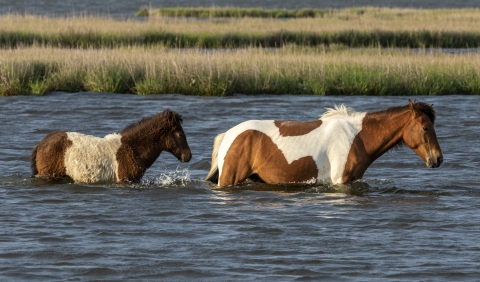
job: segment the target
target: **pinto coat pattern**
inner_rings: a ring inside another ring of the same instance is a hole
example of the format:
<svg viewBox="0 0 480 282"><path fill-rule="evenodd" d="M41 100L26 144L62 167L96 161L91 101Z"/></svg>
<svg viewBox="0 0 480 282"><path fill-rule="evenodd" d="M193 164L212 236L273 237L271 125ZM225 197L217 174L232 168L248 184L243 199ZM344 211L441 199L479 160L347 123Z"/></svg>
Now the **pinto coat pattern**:
<svg viewBox="0 0 480 282"><path fill-rule="evenodd" d="M361 178L370 164L389 149L398 145L405 144L414 150L431 167L438 167L443 159L442 153L437 141L433 125L435 118L435 113L430 105L419 103L413 103L409 101L409 105L372 113L357 112L342 105L328 110L319 120L306 122L263 120L250 120L237 125L215 139L212 155L212 167L206 179L217 183L221 187L228 185L235 185L250 177L259 178L268 184L293 183L313 183L318 182L338 184L350 182Z"/></svg>
<svg viewBox="0 0 480 282"><path fill-rule="evenodd" d="M146 171L154 162L164 150L171 153L183 162L188 162L191 158L191 152L181 125L182 120L181 116L174 112L167 110L161 113L145 118L138 122L128 126L118 134L110 134L102 138L74 132L59 131L50 133L32 150L31 159L32 174L42 178L52 179L70 177L77 182L93 183L98 182L138 182Z"/></svg>

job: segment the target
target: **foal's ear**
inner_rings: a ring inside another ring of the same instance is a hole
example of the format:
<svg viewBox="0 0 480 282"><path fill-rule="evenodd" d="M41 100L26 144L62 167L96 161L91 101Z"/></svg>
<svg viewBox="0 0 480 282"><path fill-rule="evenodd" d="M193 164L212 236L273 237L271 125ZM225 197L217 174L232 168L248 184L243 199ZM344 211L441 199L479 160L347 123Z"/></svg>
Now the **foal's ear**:
<svg viewBox="0 0 480 282"><path fill-rule="evenodd" d="M165 117L168 122L173 123L175 119L175 113L170 110L171 109L166 109L164 112Z"/></svg>
<svg viewBox="0 0 480 282"><path fill-rule="evenodd" d="M416 116L420 115L420 111L416 105L409 99L409 105L411 113L415 116Z"/></svg>

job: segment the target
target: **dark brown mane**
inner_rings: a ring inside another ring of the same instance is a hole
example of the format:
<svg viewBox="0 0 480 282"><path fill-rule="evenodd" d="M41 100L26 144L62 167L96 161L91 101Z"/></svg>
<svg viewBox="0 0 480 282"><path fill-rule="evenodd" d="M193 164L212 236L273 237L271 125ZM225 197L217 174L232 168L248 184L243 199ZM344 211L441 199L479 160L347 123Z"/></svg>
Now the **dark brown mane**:
<svg viewBox="0 0 480 282"><path fill-rule="evenodd" d="M433 124L435 123L436 115L436 113L434 109L433 110L433 105L415 101L414 104L417 108L425 114L426 114L432 123ZM378 112L379 113L396 113L403 112L409 110L409 105L405 105L407 106L398 106L389 108Z"/></svg>
<svg viewBox="0 0 480 282"><path fill-rule="evenodd" d="M166 109L164 112L156 114L152 116L143 118L139 121L131 124L124 128L120 133L123 136L127 135L147 132L152 130L152 128L156 128L161 127L160 131L166 133L176 129L183 121L182 116L175 112L170 110L171 109Z"/></svg>

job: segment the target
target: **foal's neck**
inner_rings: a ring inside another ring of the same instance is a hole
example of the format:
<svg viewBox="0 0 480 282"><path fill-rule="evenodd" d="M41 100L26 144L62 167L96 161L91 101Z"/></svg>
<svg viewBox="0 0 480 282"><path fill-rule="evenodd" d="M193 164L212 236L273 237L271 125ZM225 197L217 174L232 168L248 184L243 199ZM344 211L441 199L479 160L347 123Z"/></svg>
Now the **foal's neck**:
<svg viewBox="0 0 480 282"><path fill-rule="evenodd" d="M126 135L127 136L122 136L122 142L126 143L133 149L135 156L138 160L142 162L145 167L148 168L152 165L159 156L162 151L166 149L166 138L164 130L161 128L154 128L154 129L135 132L135 134L131 133Z"/></svg>
<svg viewBox="0 0 480 282"><path fill-rule="evenodd" d="M406 111L395 113L377 112L368 114L364 117L362 129L359 137L360 137L365 145L365 150L370 158L370 163L371 163L389 150L403 141L403 130L410 117L410 113L407 109Z"/></svg>

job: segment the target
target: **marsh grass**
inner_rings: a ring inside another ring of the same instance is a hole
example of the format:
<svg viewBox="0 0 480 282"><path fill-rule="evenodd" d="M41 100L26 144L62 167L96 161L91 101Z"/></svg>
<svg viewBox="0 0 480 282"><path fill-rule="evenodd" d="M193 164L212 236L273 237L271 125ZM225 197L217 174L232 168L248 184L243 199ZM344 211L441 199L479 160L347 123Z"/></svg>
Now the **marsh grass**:
<svg viewBox="0 0 480 282"><path fill-rule="evenodd" d="M31 46L39 43L62 48L80 48L84 49L95 48L108 48L144 46L148 47L157 46L164 46L170 48L209 48L213 49L228 48L242 48L257 47L276 48L291 44L295 44L299 46L311 46L339 44L354 48L371 47L383 47L390 48L394 47L407 48L476 48L480 46L480 32L442 32L420 31L409 32L403 31L396 32L384 31L373 31L367 32L350 30L331 33L310 33L281 31L268 34L245 34L237 33L215 34L202 33L196 34L178 34L160 31L153 31L139 32L135 35L119 34L84 33L75 33L52 35L42 35L30 33L14 33L0 32L0 47L4 49L15 48L22 46Z"/></svg>
<svg viewBox="0 0 480 282"><path fill-rule="evenodd" d="M442 53L401 51L390 49L365 49L353 50L340 47L306 48L288 46L282 49L272 50L257 48L217 51L193 49L189 50L157 48L122 48L110 50L71 50L42 47L22 48L4 51L0 57L0 95L45 94L54 91L76 92L81 91L146 94L162 94L179 93L188 95L223 96L239 93L248 94L305 94L328 95L433 95L456 94L480 94L480 54L451 55Z"/></svg>
<svg viewBox="0 0 480 282"><path fill-rule="evenodd" d="M201 19L162 17L150 17L146 20L102 18L87 15L58 18L29 15L8 14L0 16L0 47L6 49L25 46L44 45L62 48L110 48L147 46L163 46L171 48L238 48L261 47L279 47L291 44L302 46L311 46L341 44L350 47L363 47L458 48L475 48L480 46L480 9L434 10L392 9L380 8L334 9L320 17L310 18L295 18L287 20L279 20L272 18L215 18Z"/></svg>

